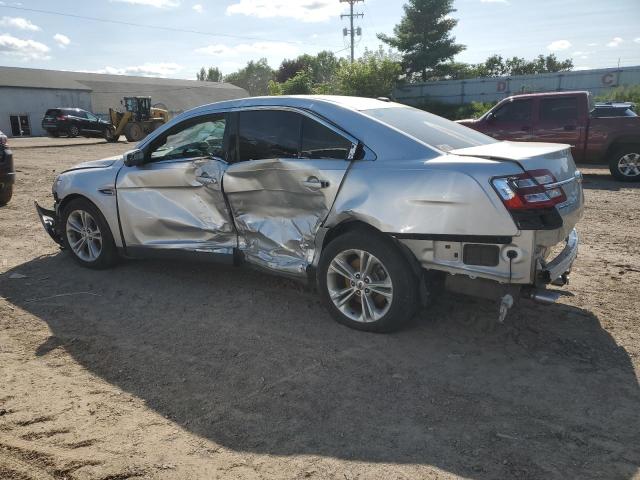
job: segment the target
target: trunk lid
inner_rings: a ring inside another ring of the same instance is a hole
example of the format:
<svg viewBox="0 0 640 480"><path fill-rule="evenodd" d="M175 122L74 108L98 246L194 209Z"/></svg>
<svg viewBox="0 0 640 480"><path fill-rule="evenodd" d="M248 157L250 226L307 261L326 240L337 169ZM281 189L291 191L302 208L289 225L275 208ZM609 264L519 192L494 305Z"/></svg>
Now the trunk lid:
<svg viewBox="0 0 640 480"><path fill-rule="evenodd" d="M450 152L461 156L470 156L489 159L516 162L526 171L547 170L555 177L556 181L550 185L559 186L565 192L566 200L556 206L563 220L563 226L557 230L541 231L536 235L539 245L551 246L565 239L577 223L582 213L584 200L582 189L582 176L576 167L571 154L570 145L546 143L514 142L505 141L483 145L454 150Z"/></svg>

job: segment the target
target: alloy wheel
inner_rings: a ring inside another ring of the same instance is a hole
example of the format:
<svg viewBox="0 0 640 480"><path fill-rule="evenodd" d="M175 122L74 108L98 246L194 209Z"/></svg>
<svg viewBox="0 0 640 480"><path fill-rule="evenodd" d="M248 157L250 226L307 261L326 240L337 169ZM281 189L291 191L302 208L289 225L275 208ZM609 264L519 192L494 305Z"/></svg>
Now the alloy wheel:
<svg viewBox="0 0 640 480"><path fill-rule="evenodd" d="M627 153L620 158L618 162L618 169L622 175L629 177L635 177L640 175L640 153Z"/></svg>
<svg viewBox="0 0 640 480"><path fill-rule="evenodd" d="M327 287L330 298L337 309L350 319L358 322L367 323L378 321L388 312L394 297L392 281L387 269L377 257L363 250L351 249L338 253L331 262L327 271Z"/></svg>
<svg viewBox="0 0 640 480"><path fill-rule="evenodd" d="M74 210L68 215L66 225L66 233L69 246L77 257L86 262L92 262L97 260L102 251L102 234L97 223L91 214L83 210Z"/></svg>

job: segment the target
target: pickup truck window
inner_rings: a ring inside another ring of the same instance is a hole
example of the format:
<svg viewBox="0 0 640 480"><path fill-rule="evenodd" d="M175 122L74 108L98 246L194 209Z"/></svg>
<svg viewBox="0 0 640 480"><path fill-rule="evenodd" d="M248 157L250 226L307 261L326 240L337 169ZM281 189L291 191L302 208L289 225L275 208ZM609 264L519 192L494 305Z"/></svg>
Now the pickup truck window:
<svg viewBox="0 0 640 480"><path fill-rule="evenodd" d="M559 98L552 98L542 99L540 105L540 121L550 121L554 122L577 119L578 115L578 102L576 97L561 97Z"/></svg>
<svg viewBox="0 0 640 480"><path fill-rule="evenodd" d="M433 147L445 152L450 150L488 144L497 142L493 138L464 126L427 112L409 107L399 107L395 108L386 108L363 110L362 113L393 127Z"/></svg>
<svg viewBox="0 0 640 480"><path fill-rule="evenodd" d="M531 120L532 112L532 105L533 103L531 99L524 99L522 100L516 100L505 104L498 109L493 116L495 122L525 122Z"/></svg>

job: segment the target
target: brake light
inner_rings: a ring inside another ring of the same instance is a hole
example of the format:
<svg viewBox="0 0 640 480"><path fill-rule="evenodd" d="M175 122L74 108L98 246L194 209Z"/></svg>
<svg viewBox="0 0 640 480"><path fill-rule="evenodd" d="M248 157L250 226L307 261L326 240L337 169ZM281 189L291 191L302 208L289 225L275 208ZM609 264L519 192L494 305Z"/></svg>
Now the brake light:
<svg viewBox="0 0 640 480"><path fill-rule="evenodd" d="M57 120L62 121L67 120L67 116L65 115L59 115L57 118Z"/></svg>
<svg viewBox="0 0 640 480"><path fill-rule="evenodd" d="M515 176L494 178L491 183L508 210L524 210L542 208L549 208L566 201L566 195L560 186L553 186L557 181L553 174L547 170L531 170Z"/></svg>

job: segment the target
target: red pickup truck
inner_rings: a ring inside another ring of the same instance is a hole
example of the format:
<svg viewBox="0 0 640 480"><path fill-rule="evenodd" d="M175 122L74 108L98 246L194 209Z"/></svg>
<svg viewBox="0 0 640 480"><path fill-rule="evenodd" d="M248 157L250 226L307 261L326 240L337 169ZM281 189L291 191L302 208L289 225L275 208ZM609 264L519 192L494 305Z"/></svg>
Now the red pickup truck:
<svg viewBox="0 0 640 480"><path fill-rule="evenodd" d="M478 119L460 120L459 123L502 140L545 142L571 144L573 157L577 163L608 163L612 176L623 181L640 181L640 116L594 117L590 115L594 105L591 95L585 91L558 92L516 95L504 99Z"/></svg>

